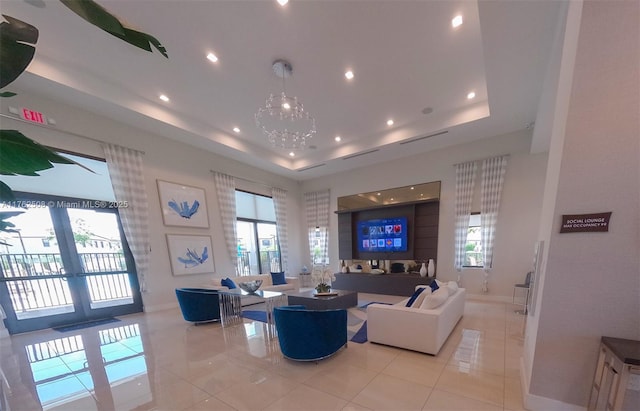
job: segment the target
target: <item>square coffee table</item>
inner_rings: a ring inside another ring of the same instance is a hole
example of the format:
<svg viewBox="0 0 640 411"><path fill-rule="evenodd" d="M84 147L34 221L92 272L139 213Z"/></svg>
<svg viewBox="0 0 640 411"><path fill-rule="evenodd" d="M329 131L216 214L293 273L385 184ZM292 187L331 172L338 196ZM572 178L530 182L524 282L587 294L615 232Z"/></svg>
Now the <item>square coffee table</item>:
<svg viewBox="0 0 640 411"><path fill-rule="evenodd" d="M338 290L332 289L332 293L337 295L323 296L319 296L315 295L315 290L311 290L302 292L287 292L288 300L288 305L303 305L308 309L315 310L338 309L344 309L357 306L358 302L358 295L356 291L342 290Z"/></svg>

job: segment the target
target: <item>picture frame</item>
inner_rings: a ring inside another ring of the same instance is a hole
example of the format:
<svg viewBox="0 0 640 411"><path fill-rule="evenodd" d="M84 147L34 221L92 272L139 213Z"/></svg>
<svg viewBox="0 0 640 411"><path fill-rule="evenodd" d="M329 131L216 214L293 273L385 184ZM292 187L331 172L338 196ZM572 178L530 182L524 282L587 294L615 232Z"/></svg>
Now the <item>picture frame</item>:
<svg viewBox="0 0 640 411"><path fill-rule="evenodd" d="M211 236L167 234L166 236L172 272L174 276L179 276L196 274L215 273L215 267L212 249L212 243Z"/></svg>
<svg viewBox="0 0 640 411"><path fill-rule="evenodd" d="M203 228L209 228L208 211L206 200L206 193L204 189L196 187L161 180L157 180L159 198L163 220L165 226L173 226Z"/></svg>

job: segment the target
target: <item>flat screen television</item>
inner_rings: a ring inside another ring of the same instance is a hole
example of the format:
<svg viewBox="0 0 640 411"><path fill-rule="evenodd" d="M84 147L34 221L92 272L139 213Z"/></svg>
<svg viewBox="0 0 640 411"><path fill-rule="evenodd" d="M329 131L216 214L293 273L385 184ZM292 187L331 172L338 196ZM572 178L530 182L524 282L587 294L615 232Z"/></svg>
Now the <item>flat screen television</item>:
<svg viewBox="0 0 640 411"><path fill-rule="evenodd" d="M363 220L357 222L357 239L359 252L379 252L383 253L396 252L406 252L408 248L407 217L390 218Z"/></svg>

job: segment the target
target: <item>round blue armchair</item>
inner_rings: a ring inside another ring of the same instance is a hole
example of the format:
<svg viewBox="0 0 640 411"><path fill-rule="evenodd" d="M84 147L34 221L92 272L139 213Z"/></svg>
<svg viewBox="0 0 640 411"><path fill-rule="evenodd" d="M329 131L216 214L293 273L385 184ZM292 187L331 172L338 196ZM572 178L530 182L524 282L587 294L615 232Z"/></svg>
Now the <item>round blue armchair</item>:
<svg viewBox="0 0 640 411"><path fill-rule="evenodd" d="M316 361L330 356L347 344L347 311L343 309L327 310L308 310L303 306L284 306L274 308L274 316L281 352L287 358L300 361Z"/></svg>
<svg viewBox="0 0 640 411"><path fill-rule="evenodd" d="M175 290L176 296L178 300L183 317L186 321L193 322L197 325L202 323L220 320L220 315L219 296L216 290L196 288L180 288Z"/></svg>

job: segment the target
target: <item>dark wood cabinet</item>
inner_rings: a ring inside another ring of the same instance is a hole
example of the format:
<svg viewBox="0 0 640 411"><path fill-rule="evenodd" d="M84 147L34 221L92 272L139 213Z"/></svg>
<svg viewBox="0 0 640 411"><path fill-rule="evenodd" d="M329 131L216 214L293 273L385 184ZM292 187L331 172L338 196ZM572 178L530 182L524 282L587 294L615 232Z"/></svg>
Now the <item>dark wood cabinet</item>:
<svg viewBox="0 0 640 411"><path fill-rule="evenodd" d="M382 274L358 273L335 273L336 278L332 283L332 288L343 290L355 291L365 293L405 296L411 296L415 290L416 285L430 284L434 279L427 277L422 277L418 274L412 273Z"/></svg>

